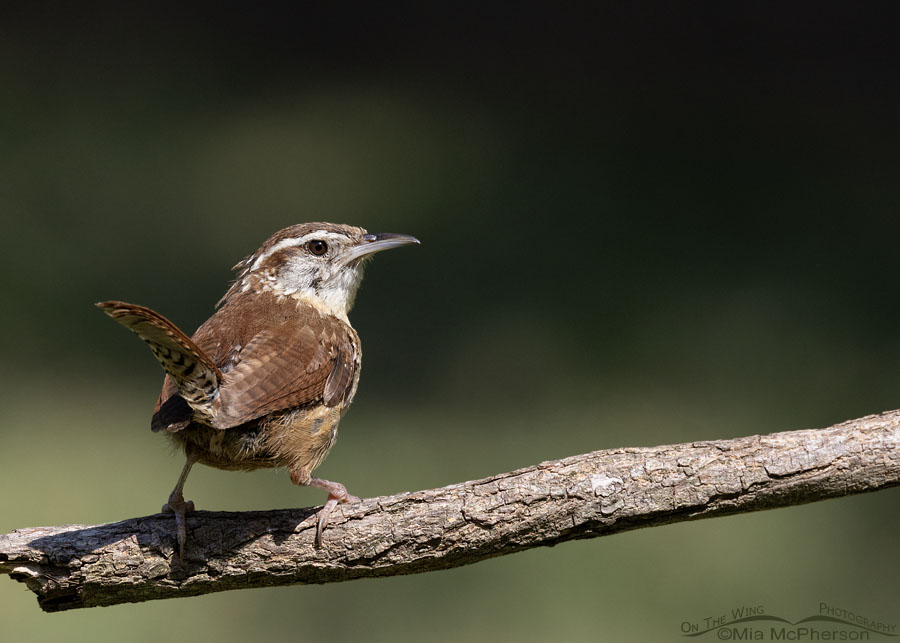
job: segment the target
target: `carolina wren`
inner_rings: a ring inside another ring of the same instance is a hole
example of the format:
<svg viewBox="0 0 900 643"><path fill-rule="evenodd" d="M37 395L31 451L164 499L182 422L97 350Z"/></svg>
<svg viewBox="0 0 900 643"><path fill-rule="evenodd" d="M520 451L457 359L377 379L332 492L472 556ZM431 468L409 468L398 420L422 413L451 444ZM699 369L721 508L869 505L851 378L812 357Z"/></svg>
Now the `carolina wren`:
<svg viewBox="0 0 900 643"><path fill-rule="evenodd" d="M152 431L164 431L186 454L186 463L163 511L174 512L180 556L186 541L185 514L195 507L183 498L183 488L191 467L197 462L225 470L250 470L265 467L288 467L293 483L327 490L328 498L318 515L315 544L320 545L330 514L338 503L359 501L342 484L311 476L336 441L338 423L354 397L360 375L361 341L347 318L362 278L364 264L375 252L420 242L405 234L369 234L363 228L327 223L305 223L288 227L272 235L256 252L236 265L237 279L217 304L217 311L190 337L161 315L145 307L117 301L97 303L105 313L143 338L167 373L151 421Z"/></svg>

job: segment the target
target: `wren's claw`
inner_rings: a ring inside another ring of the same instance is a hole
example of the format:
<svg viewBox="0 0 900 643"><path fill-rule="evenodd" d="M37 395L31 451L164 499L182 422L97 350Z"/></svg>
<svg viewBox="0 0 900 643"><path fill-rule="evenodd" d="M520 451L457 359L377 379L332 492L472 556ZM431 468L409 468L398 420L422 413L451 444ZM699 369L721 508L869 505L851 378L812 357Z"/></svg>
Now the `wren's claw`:
<svg viewBox="0 0 900 643"><path fill-rule="evenodd" d="M162 508L162 512L169 512L174 513L176 521L176 537L179 549L179 560L183 561L183 556L184 546L186 542L186 514L190 513L194 511L194 505L193 501L185 501L182 494L173 492L168 501Z"/></svg>
<svg viewBox="0 0 900 643"><path fill-rule="evenodd" d="M329 492L328 498L318 515L315 543L315 547L321 547L323 542L323 532L328 523L330 515L338 503L361 502L358 497L350 495L342 484L328 481L323 479L315 478L311 478L307 485L323 489Z"/></svg>

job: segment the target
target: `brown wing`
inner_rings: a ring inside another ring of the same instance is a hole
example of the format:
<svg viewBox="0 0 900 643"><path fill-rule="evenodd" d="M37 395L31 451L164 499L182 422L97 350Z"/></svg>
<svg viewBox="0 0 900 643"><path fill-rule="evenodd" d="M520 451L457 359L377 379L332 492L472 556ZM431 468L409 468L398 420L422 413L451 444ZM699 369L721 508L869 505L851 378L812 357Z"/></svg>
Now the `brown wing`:
<svg viewBox="0 0 900 643"><path fill-rule="evenodd" d="M301 323L296 320L265 329L257 334L240 352L238 362L232 370L223 375L216 404L214 425L221 429L233 427L277 411L322 401L329 406L335 406L346 401L353 387L358 360L352 341L346 329L336 320L316 315Z"/></svg>

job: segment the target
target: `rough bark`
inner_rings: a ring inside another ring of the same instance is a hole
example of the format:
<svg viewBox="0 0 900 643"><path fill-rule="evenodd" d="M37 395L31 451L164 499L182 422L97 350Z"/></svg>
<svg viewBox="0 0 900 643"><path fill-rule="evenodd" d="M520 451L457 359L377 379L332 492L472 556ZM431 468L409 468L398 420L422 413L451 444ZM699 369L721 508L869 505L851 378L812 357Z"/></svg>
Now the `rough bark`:
<svg viewBox="0 0 900 643"><path fill-rule="evenodd" d="M0 570L34 590L42 609L52 611L195 595L233 589L301 583L325 583L360 578L416 573L459 566L533 547L679 521L780 507L900 485L900 410L850 421L829 428L647 448L624 448L579 455L444 488L367 499L335 510L321 549L314 548L315 508L240 513L199 511L188 516L188 541L183 562L174 550L174 522L171 515L160 514L96 526L75 525L22 529L0 536Z"/></svg>

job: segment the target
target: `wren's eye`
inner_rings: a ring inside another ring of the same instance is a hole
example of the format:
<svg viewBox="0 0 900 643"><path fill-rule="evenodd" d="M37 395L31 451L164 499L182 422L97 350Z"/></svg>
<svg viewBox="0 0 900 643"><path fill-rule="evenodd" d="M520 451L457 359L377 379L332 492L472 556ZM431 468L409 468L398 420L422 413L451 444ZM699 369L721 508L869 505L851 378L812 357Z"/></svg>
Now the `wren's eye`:
<svg viewBox="0 0 900 643"><path fill-rule="evenodd" d="M312 240L306 243L307 250L313 255L317 256L321 256L325 254L328 250L328 246L326 242L321 240Z"/></svg>

